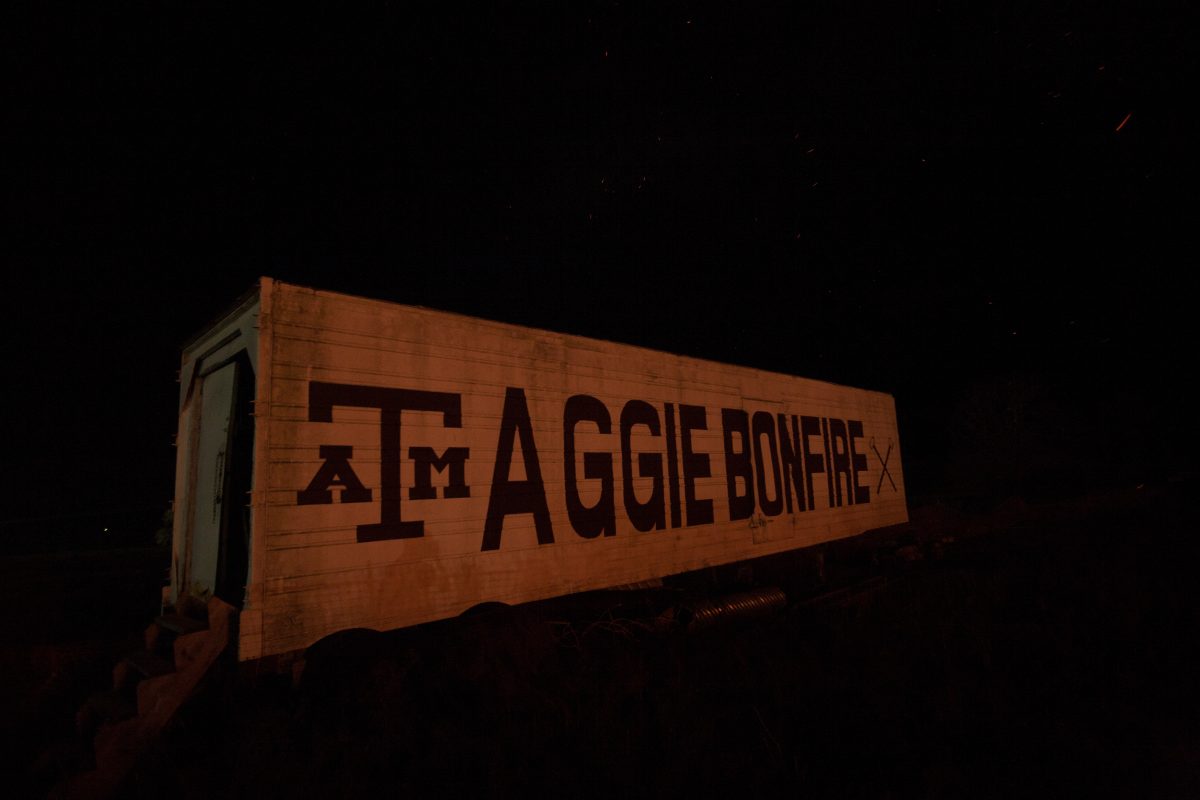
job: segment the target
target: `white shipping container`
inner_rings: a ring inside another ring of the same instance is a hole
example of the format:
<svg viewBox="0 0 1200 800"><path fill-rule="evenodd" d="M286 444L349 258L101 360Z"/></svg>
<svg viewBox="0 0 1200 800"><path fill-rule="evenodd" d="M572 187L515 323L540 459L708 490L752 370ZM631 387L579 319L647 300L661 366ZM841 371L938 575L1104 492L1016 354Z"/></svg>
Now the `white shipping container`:
<svg viewBox="0 0 1200 800"><path fill-rule="evenodd" d="M238 658L248 660L303 648L332 633L349 628L391 629L454 616L486 601L512 604L631 583L805 547L908 521L893 398L886 394L420 308L298 287L263 278L252 293L184 349L182 360L171 597L216 595L240 608Z"/></svg>

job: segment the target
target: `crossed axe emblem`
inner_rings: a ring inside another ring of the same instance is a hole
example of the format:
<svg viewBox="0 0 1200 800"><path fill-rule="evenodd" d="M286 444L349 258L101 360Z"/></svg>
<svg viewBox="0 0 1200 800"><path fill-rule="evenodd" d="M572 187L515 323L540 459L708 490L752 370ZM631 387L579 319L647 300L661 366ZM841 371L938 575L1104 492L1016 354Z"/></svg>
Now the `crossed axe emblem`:
<svg viewBox="0 0 1200 800"><path fill-rule="evenodd" d="M882 471L876 493L880 492L885 476L895 492L898 491L888 467L888 461L892 452L894 442L890 438L885 454L881 455L879 450L876 446L874 436L870 440L869 445L874 452L882 467Z"/></svg>

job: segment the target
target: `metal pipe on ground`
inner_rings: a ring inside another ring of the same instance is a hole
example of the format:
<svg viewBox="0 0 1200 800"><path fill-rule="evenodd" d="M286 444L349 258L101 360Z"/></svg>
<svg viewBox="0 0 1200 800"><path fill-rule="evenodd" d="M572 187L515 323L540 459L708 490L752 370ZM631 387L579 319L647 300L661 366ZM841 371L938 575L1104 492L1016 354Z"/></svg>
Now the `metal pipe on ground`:
<svg viewBox="0 0 1200 800"><path fill-rule="evenodd" d="M787 606L787 598L783 591L775 587L765 587L759 589L731 594L710 599L706 599L687 605L682 611L680 615L687 631L692 632L709 629L737 620L748 620L767 616Z"/></svg>

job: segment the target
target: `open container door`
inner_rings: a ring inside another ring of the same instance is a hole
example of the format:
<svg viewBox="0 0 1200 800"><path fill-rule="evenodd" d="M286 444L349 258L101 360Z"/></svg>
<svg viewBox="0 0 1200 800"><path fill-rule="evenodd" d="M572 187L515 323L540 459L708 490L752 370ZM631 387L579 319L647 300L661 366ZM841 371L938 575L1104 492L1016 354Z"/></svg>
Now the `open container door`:
<svg viewBox="0 0 1200 800"><path fill-rule="evenodd" d="M244 603L248 574L251 535L250 514L254 436L253 407L257 353L258 298L255 292L184 348L179 422L170 602L176 603L184 595L204 600L214 595L240 609Z"/></svg>

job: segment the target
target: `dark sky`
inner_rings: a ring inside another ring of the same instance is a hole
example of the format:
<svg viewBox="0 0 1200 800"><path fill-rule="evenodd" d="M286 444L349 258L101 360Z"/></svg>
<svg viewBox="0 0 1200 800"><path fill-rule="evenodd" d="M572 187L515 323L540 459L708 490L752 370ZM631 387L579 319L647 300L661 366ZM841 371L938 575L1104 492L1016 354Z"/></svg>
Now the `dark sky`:
<svg viewBox="0 0 1200 800"><path fill-rule="evenodd" d="M436 2L289 16L243 9L201 13L195 3L29 17L6 34L5 63L18 88L6 104L8 263L4 300L3 534L15 521L48 516L97 523L96 511L159 513L171 500L178 345L261 276L885 390L896 394L910 487L917 494L945 490L954 474L995 447L1001 461L1039 452L1042 482L1165 475L1187 467L1195 436L1183 385L1192 357L1196 212L1195 25L1181 3L554 3L544 7Z"/></svg>

